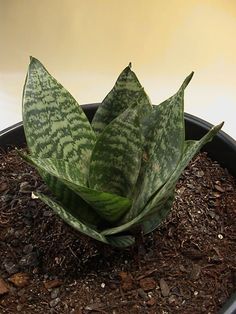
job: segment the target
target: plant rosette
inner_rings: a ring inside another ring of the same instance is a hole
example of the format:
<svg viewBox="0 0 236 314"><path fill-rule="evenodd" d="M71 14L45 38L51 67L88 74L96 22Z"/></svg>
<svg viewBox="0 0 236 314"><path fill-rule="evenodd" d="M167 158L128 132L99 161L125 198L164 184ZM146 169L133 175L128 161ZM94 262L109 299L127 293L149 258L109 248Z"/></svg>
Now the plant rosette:
<svg viewBox="0 0 236 314"><path fill-rule="evenodd" d="M130 64L120 74L113 88L101 103L90 124L81 107L66 89L54 79L37 59L31 58L23 94L23 125L29 151L28 155L21 155L26 161L35 167L53 194L54 198L35 192L36 196L50 207L67 223L75 229L99 241L118 247L128 247L135 242L135 230L141 230L143 234L147 234L156 229L167 216L171 209L174 198L174 189L179 177L190 161L201 148L214 137L221 128L223 123L214 127L199 140L185 140L184 113L184 91L192 78L193 72L188 76L175 94L157 106L152 106L148 97L133 71Z"/></svg>

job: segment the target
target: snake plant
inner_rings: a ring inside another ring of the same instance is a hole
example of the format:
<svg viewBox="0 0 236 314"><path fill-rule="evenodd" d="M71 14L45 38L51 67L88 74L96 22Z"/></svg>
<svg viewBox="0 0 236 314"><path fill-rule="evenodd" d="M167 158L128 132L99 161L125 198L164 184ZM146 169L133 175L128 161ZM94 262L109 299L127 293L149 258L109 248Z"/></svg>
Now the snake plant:
<svg viewBox="0 0 236 314"><path fill-rule="evenodd" d="M91 125L82 109L68 91L52 77L42 64L36 58L31 58L23 93L23 124L28 147L30 154L22 156L25 160L34 166L52 192L55 197L51 197L37 192L37 197L50 207L67 223L75 229L95 239L117 247L126 247L132 245L135 241L134 230L141 230L145 234L151 232L164 220L171 209L174 198L174 191L177 180L188 163L204 144L211 140L220 129L222 124L214 127L202 138L198 141L192 140L185 141L184 114L184 90L191 80L193 72L186 78L177 93L157 106L152 106L148 97L131 68L131 64L125 68L119 76L113 88L99 106Z"/></svg>

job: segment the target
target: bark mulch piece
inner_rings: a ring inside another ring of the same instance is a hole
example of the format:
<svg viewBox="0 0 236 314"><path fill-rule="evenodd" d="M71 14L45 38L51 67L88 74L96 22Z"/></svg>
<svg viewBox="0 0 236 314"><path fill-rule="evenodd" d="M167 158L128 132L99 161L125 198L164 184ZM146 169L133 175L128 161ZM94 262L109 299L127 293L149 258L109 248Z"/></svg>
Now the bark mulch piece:
<svg viewBox="0 0 236 314"><path fill-rule="evenodd" d="M0 296L0 313L72 313L76 314L109 313L158 313L162 314L177 313L185 314L206 313L216 313L236 287L236 184L234 178L216 162L210 160L205 153L200 153L183 173L176 187L176 196L172 211L165 222L154 232L144 237L144 243L140 243L133 248L122 250L114 249L93 240L76 232L68 226L45 205L37 199L32 198L32 191L47 192L46 188L34 169L21 160L16 151L12 148L9 152L0 154L0 281L2 292Z"/></svg>

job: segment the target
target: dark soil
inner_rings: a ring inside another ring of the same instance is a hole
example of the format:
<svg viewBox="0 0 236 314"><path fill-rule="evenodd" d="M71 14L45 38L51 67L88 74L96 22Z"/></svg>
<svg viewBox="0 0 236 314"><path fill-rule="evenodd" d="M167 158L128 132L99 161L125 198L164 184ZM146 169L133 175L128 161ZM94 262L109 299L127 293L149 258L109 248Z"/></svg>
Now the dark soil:
<svg viewBox="0 0 236 314"><path fill-rule="evenodd" d="M32 191L46 191L45 187L35 171L19 158L15 150L0 154L0 313L72 313L76 314L95 313L158 313L162 314L179 313L183 314L206 313L216 313L236 288L236 188L235 179L219 166L217 162L213 162L203 153L199 154L183 174L176 187L176 196L172 212L160 228L144 238L144 243L125 250L114 249L76 232L68 226L40 201L32 198Z"/></svg>

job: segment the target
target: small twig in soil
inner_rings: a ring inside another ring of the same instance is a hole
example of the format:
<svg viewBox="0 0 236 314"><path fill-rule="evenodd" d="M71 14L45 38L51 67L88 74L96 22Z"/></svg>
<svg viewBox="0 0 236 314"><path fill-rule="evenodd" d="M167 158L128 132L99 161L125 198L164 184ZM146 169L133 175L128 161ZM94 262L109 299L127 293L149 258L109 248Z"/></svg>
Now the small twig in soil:
<svg viewBox="0 0 236 314"><path fill-rule="evenodd" d="M154 272L155 274L158 270L157 269L153 269L153 270L148 271L144 274L137 277L136 280L138 281L153 274Z"/></svg>
<svg viewBox="0 0 236 314"><path fill-rule="evenodd" d="M6 219L4 222L1 218L0 220L0 224L4 225L8 224L9 220L10 219Z"/></svg>
<svg viewBox="0 0 236 314"><path fill-rule="evenodd" d="M122 299L126 298L125 297L124 293L122 288L120 286L120 290L119 288Z"/></svg>
<svg viewBox="0 0 236 314"><path fill-rule="evenodd" d="M79 260L78 256L76 255L70 246L67 247L70 249L70 250L73 256L78 260Z"/></svg>

